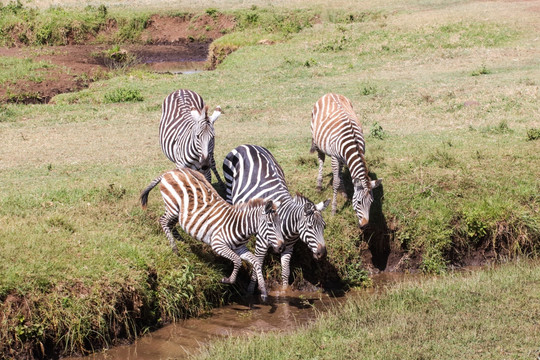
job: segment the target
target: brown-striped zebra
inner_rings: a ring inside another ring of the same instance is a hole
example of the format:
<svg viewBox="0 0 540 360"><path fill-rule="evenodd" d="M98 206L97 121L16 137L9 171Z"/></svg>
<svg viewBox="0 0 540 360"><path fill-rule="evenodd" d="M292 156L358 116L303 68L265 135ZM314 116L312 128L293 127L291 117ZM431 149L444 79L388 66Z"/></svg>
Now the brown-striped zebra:
<svg viewBox="0 0 540 360"><path fill-rule="evenodd" d="M278 202L267 201L262 199L255 199L243 204L231 205L221 198L215 190L201 174L189 168L182 168L167 172L153 180L142 193L140 198L142 206L146 207L149 192L158 184L165 204L165 213L159 221L173 249L177 252L173 227L178 222L183 230L194 238L207 244L219 255L231 260L235 265L230 276L222 279L222 283L235 283L242 259L250 263L257 275L257 279L263 302L268 298L261 265L256 257L247 249L246 244L252 235L259 235L271 243L275 251L279 253L284 250L284 243L279 216L277 212Z"/></svg>
<svg viewBox="0 0 540 360"><path fill-rule="evenodd" d="M215 135L214 124L222 112L218 105L212 115L208 117L208 108L199 94L190 90L180 89L167 96L162 105L162 112L159 129L159 139L163 153L179 168L186 167L202 172L210 183L211 181L211 169L214 173L220 186L225 186L217 171L214 158L214 139Z"/></svg>
<svg viewBox="0 0 540 360"><path fill-rule="evenodd" d="M332 213L335 214L337 207L337 195L341 180L341 170L343 163L347 166L351 175L354 191L352 203L361 227L365 226L369 221L369 212L373 199L373 189L381 184L381 180L371 180L368 175L368 171L364 157L365 151L365 144L361 126L349 99L342 95L328 93L323 96L315 103L312 113L311 127L312 137L312 143L311 152L317 151L319 162L319 172L317 180L317 188L322 190L323 168L325 155L330 155L333 175L333 190Z"/></svg>

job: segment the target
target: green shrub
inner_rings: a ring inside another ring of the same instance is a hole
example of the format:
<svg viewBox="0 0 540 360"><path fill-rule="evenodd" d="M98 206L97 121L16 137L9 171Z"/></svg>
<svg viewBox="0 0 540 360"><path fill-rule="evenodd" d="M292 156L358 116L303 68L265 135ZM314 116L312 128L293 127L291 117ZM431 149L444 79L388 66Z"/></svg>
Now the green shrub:
<svg viewBox="0 0 540 360"><path fill-rule="evenodd" d="M105 103L109 103L132 102L136 102L143 101L144 99L140 91L141 90L129 88L119 88L110 91L104 94L104 99Z"/></svg>
<svg viewBox="0 0 540 360"><path fill-rule="evenodd" d="M531 128L527 130L527 140L530 141L536 140L540 139L540 129L536 128Z"/></svg>
<svg viewBox="0 0 540 360"><path fill-rule="evenodd" d="M372 125L370 131L370 137L382 140L387 137L387 134L382 127L376 120Z"/></svg>
<svg viewBox="0 0 540 360"><path fill-rule="evenodd" d="M492 72L488 69L487 69L485 65L483 64L479 69L475 70L470 74L473 76L477 76L490 74Z"/></svg>

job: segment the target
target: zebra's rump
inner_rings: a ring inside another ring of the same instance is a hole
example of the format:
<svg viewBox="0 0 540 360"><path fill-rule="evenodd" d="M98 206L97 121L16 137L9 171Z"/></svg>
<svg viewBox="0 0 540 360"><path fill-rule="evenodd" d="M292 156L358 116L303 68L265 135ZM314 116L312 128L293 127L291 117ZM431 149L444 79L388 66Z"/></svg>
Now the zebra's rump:
<svg viewBox="0 0 540 360"><path fill-rule="evenodd" d="M290 197L290 195L285 181L283 171L271 153L263 147L255 145L241 145L231 151L225 158L223 165L223 171L226 179L227 195L227 201L233 204L242 203L254 198L262 198L276 200L281 200L285 197Z"/></svg>

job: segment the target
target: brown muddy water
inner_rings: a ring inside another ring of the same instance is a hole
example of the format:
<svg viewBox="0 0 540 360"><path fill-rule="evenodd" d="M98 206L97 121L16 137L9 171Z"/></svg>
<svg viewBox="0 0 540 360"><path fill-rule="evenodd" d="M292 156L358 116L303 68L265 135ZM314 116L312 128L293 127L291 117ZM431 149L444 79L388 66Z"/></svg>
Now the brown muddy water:
<svg viewBox="0 0 540 360"><path fill-rule="evenodd" d="M263 305L259 303L248 305L234 303L220 308L214 309L208 317L188 319L171 324L149 334L142 336L132 344L119 346L85 357L66 358L63 360L147 360L170 359L187 359L191 354L196 354L198 350L218 338L254 334L271 331L290 331L314 321L318 314L341 304L348 299L357 296L367 296L393 283L402 282L409 275L398 273L381 273L373 276L374 288L351 291L344 296L336 297L324 293L293 291L269 291L269 301Z"/></svg>

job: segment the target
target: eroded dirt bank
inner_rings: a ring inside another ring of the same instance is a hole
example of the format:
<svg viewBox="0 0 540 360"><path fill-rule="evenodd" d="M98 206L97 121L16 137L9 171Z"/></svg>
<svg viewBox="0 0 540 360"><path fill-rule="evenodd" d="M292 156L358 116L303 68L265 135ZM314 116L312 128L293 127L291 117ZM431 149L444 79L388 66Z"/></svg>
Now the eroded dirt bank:
<svg viewBox="0 0 540 360"><path fill-rule="evenodd" d="M133 57L130 66L144 66L154 71L168 71L172 68L180 71L184 69L204 69L211 42L234 28L235 24L233 19L224 15L217 16L173 17L154 15L141 35L139 44L129 44L113 45L109 42L116 29L114 23L101 30L100 38L105 39L107 44L96 44L95 39L89 38L85 45L70 43L60 46L29 47L15 40L12 47L0 47L0 56L28 59L40 65L28 76L4 83L0 90L0 103L46 103L57 94L76 91L86 87L92 82L103 77L114 68L107 60L104 54L114 46L119 46L121 50ZM15 39L20 37L14 32L11 36Z"/></svg>

